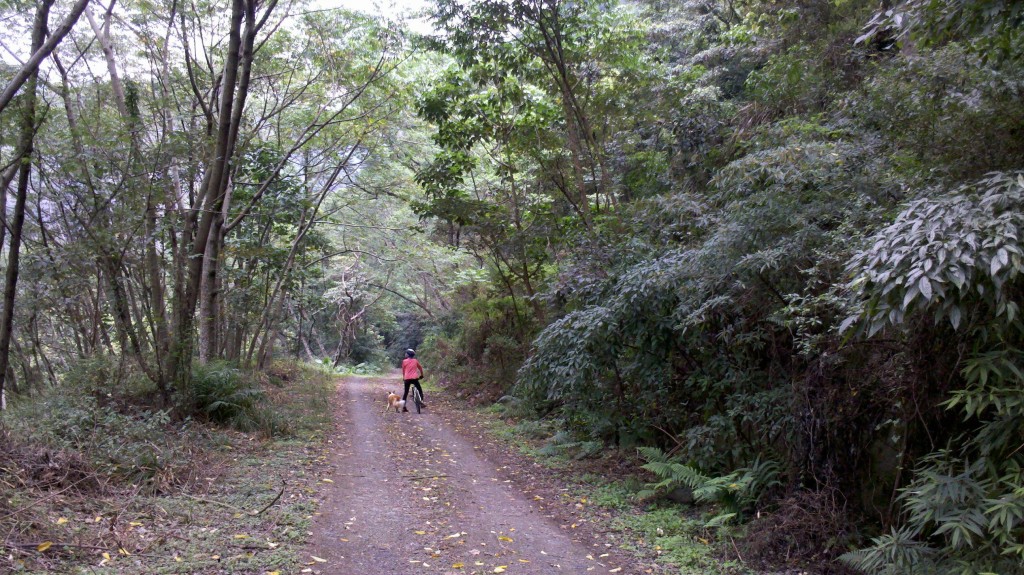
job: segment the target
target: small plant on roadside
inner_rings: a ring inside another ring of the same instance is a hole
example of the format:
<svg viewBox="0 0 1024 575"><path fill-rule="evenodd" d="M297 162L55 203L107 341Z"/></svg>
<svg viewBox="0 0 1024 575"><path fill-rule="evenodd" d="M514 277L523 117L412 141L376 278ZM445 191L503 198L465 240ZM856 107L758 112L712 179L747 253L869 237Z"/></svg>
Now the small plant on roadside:
<svg viewBox="0 0 1024 575"><path fill-rule="evenodd" d="M607 448L603 441L584 440L578 440L571 433L564 431L558 431L538 452L545 456L577 460L596 457Z"/></svg>
<svg viewBox="0 0 1024 575"><path fill-rule="evenodd" d="M671 564L677 568L680 575L704 575L730 572L716 555L713 538L708 534L703 522L698 518L686 516L680 507L673 505L667 505L653 508L641 514L633 515L625 514L615 521L616 527L640 536L640 542L654 551L659 562Z"/></svg>
<svg viewBox="0 0 1024 575"><path fill-rule="evenodd" d="M213 422L230 426L242 431L256 431L262 418L257 414L265 397L265 393L244 377L240 370L225 362L212 362L205 365L199 365L194 368L192 379L192 402L193 412L203 415Z"/></svg>
<svg viewBox="0 0 1024 575"><path fill-rule="evenodd" d="M695 503L714 503L720 505L721 511L707 522L707 527L717 527L732 522L742 521L747 513L756 506L764 493L780 484L778 479L780 468L778 464L769 460L756 460L752 465L722 476L712 477L691 466L674 459L657 448L639 448L641 455L649 461L642 467L656 475L661 480L649 484L636 496L641 499L649 498L681 488L691 489Z"/></svg>
<svg viewBox="0 0 1024 575"><path fill-rule="evenodd" d="M601 483L594 487L590 494L590 501L595 505L610 509L623 510L631 508L635 504L633 499L637 490L633 478L626 478L625 480L608 483Z"/></svg>

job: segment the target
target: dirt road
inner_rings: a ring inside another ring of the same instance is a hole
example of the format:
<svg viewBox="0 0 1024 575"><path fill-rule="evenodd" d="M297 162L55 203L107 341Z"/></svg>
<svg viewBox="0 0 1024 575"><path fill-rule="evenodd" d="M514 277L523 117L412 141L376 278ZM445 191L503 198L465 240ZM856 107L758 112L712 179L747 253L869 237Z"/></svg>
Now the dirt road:
<svg viewBox="0 0 1024 575"><path fill-rule="evenodd" d="M331 440L334 447L325 498L315 523L309 554L316 557L310 568L317 573L335 575L401 575L421 573L539 575L543 574L630 573L616 562L615 549L607 543L581 541L582 533L548 515L542 496L523 494L524 489L501 471L508 461L494 461L493 451L480 448L480 437L465 437L448 422L459 415L446 403L428 395L424 414L382 412L383 400L389 388L401 392L394 379L349 378L340 384L336 431Z"/></svg>

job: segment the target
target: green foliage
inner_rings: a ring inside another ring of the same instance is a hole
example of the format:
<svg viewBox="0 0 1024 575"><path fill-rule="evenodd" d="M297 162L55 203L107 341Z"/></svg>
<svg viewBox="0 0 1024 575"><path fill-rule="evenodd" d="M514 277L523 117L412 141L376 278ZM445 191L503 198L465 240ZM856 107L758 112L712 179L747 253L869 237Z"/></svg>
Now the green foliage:
<svg viewBox="0 0 1024 575"><path fill-rule="evenodd" d="M660 562L672 565L680 575L705 575L743 572L728 562L724 562L717 554L714 546L710 545L703 521L683 514L679 507L665 506L651 509L641 514L625 515L616 521L624 528L642 535L644 541L649 541L658 551L658 558Z"/></svg>
<svg viewBox="0 0 1024 575"><path fill-rule="evenodd" d="M603 441L580 440L563 431L554 434L539 451L540 455L577 460L596 457L605 451L606 447Z"/></svg>
<svg viewBox="0 0 1024 575"><path fill-rule="evenodd" d="M967 40L975 50L986 56L1000 59L1017 60L1024 54L1024 33L1021 28L1024 21L1024 11L1018 2L1011 0L903 0L894 7L877 13L865 27L865 33L857 39L858 43L873 40L886 41L890 39L901 41L910 38L926 45L933 45L954 40Z"/></svg>
<svg viewBox="0 0 1024 575"><path fill-rule="evenodd" d="M1001 322L1001 332L1019 323L1019 306L1014 300L1018 278L1024 264L1024 252L1018 236L1024 225L1021 209L1024 204L1024 173L995 173L984 179L947 193L911 201L893 223L868 240L871 247L851 259L850 270L858 275L850 287L865 301L859 316L869 336L889 325L900 325L907 316L921 310L932 311L936 320L947 319L955 330L965 323L972 329L985 329L977 322Z"/></svg>
<svg viewBox="0 0 1024 575"><path fill-rule="evenodd" d="M843 560L871 574L935 573L941 574L1018 572L1024 565L1024 550L1020 543L1024 513L1021 466L1024 462L1018 456L997 467L1005 468L1005 475L992 474L995 462L982 459L970 464L948 452L938 452L924 459L912 483L901 492L900 498L905 513L904 525L885 535L873 539L871 547L844 555Z"/></svg>
<svg viewBox="0 0 1024 575"><path fill-rule="evenodd" d="M218 361L203 365L197 365L192 372L191 405L194 412L214 422L230 426L243 431L261 430L268 435L273 435L280 430L280 422L263 407L265 392L259 388L238 369L227 362Z"/></svg>
<svg viewBox="0 0 1024 575"><path fill-rule="evenodd" d="M848 101L852 117L884 137L878 152L889 157L905 176L914 178L910 189L922 189L935 184L948 188L982 178L988 172L1017 170L1024 143L1013 134L1024 124L1024 112L1017 104L1017 89L1022 79L1020 67L994 67L983 63L980 58L967 52L959 45L953 44L931 51L908 55L877 69ZM979 141L986 141L988 146L977 146Z"/></svg>
<svg viewBox="0 0 1024 575"><path fill-rule="evenodd" d="M698 503L718 504L721 510L707 522L706 527L719 527L734 521L744 521L757 506L759 502L770 490L780 486L779 478L780 466L772 461L756 461L750 466L719 477L709 477L692 466L681 463L677 458L668 456L658 448L647 447L639 449L641 456L648 461L642 467L656 475L660 481L646 485L644 490L637 493L637 498L648 498L682 487L692 490L694 501Z"/></svg>
<svg viewBox="0 0 1024 575"><path fill-rule="evenodd" d="M501 297L489 291L485 291L483 282L474 282L458 288L455 300L457 304L445 318L445 322L428 335L420 349L422 360L432 374L444 374L448 382L458 387L475 390L491 401L496 400L512 387L517 369L526 355L528 338L534 328L534 308L518 297Z"/></svg>
<svg viewBox="0 0 1024 575"><path fill-rule="evenodd" d="M27 445L50 448L58 459L64 454L79 454L88 466L86 473L95 470L105 475L141 485L149 492L166 491L187 480L187 471L193 463L187 458L182 458L201 432L189 421L172 423L169 411L140 408L101 378L106 369L116 367L106 358L94 358L80 363L75 367L62 388L47 390L39 396L18 400L4 416L4 422L14 435Z"/></svg>
<svg viewBox="0 0 1024 575"><path fill-rule="evenodd" d="M913 565L930 573L1008 572L1024 568L1024 550L1018 542L1024 532L1020 446L1024 440L1024 392L1018 300L1022 254L1018 239L1022 223L1019 214L1024 191L1024 176L1018 173L993 173L984 179L943 194L910 202L893 223L871 239L871 246L852 259L849 268L857 274L851 285L864 307L846 323L857 321L869 335L886 328L912 329L912 318L921 317L937 322L946 321L969 346L959 364L963 386L952 391L944 406L963 414L966 436L952 439L948 447L922 458L910 484L901 491L902 527L874 540L871 547L845 556L849 562L871 573L905 573Z"/></svg>

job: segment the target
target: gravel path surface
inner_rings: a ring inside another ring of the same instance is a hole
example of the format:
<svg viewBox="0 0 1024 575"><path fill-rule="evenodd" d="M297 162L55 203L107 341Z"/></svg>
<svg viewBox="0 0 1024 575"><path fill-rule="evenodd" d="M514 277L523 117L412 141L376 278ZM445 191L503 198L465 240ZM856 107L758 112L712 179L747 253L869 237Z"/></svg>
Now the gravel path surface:
<svg viewBox="0 0 1024 575"><path fill-rule="evenodd" d="M581 541L586 535L559 521L545 509L542 496L523 494L530 487L518 485L503 470L511 461L500 461L494 450L481 448L482 435L465 435L450 422L459 415L455 408L427 396L428 407L422 414L382 412L387 390L402 391L394 378L348 378L340 384L336 427L325 499L315 522L310 552L315 558L309 568L313 573L337 575L476 574L503 573L518 575L609 573L632 573L618 564L611 545Z"/></svg>

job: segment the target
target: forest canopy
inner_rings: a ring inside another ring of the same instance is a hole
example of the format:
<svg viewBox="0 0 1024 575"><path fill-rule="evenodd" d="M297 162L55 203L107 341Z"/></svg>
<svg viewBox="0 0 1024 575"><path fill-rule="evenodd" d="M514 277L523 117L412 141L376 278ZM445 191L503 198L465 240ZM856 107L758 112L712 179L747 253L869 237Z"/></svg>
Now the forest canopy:
<svg viewBox="0 0 1024 575"><path fill-rule="evenodd" d="M0 70L0 208L4 296L0 319L0 391L11 406L58 392L131 397L136 410L158 409L169 418L217 417L225 403L207 385L221 367L262 369L284 356L335 368L390 368L412 346L447 388L487 405L504 396L517 417L555 422L563 448L586 458L610 450L629 452L654 476L650 499L684 486L716 510L708 527L746 536L735 552L770 565L796 561L873 573L1010 573L1024 570L1024 330L1020 307L1024 253L1024 6L1008 0L618 0L435 0L426 8L432 32L414 32L400 19L282 0L200 2L17 0L0 5L5 62Z"/></svg>

